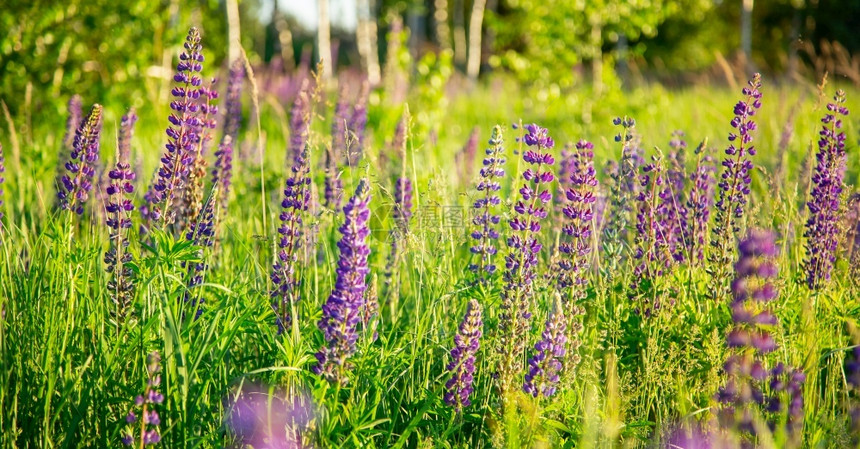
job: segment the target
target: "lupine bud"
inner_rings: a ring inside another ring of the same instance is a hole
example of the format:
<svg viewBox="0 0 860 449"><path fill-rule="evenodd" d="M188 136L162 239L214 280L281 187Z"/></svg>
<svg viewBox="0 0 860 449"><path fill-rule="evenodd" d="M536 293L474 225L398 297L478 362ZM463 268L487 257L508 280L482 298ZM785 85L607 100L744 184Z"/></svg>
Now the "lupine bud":
<svg viewBox="0 0 860 449"><path fill-rule="evenodd" d="M83 214L85 204L92 188L96 165L99 157L100 133L102 125L102 105L95 104L84 121L79 126L75 136L73 147L68 160L65 165L67 172L62 178L58 194L60 205L63 209L73 211L79 215Z"/></svg>
<svg viewBox="0 0 860 449"><path fill-rule="evenodd" d="M485 151L486 157L480 170L480 180L477 186L478 197L473 204L475 214L471 221L476 227L471 236L476 242L470 249L477 260L468 267L482 279L496 271L495 256L497 252L496 241L499 236L497 226L500 220L499 214L495 213L496 208L501 202L498 193L501 188L498 180L505 175L504 168L505 163L503 142L502 128L498 125L493 128L489 146Z"/></svg>
<svg viewBox="0 0 860 449"><path fill-rule="evenodd" d="M482 318L482 309L477 300L471 299L465 315L454 340L455 345L451 352L451 360L445 369L452 375L445 385L444 401L450 406L454 408L456 412L461 412L463 408L468 407L471 403L469 398L473 389L472 385L475 368L475 358L480 346L483 325Z"/></svg>
<svg viewBox="0 0 860 449"><path fill-rule="evenodd" d="M686 231L687 235L686 239L690 249L691 258L694 265L702 264L704 258L704 250L707 238L711 207L714 199L714 179L713 174L715 170L712 157L706 154L706 142L702 142L696 150L697 162L695 170L690 176L692 186L687 203L687 208L691 216L688 227Z"/></svg>
<svg viewBox="0 0 860 449"><path fill-rule="evenodd" d="M131 217L134 207L131 200L134 190L133 183L136 177L128 162L129 146L126 140L124 145L122 135L132 131L121 132L120 145L118 151L118 157L115 167L108 172L109 183L106 187L106 201L105 206L106 224L110 229L110 246L104 257L106 269L110 276L108 287L109 294L116 307L116 315L118 322L124 318L132 301L134 288L133 271L126 265L132 261L132 254L128 251L129 239L129 230L132 224ZM123 125L134 122L127 117L133 117L133 110L123 120Z"/></svg>
<svg viewBox="0 0 860 449"><path fill-rule="evenodd" d="M845 133L842 129L842 117L848 116L848 110L845 106L845 92L839 89L834 96L834 102L828 104L818 142L819 150L816 156L816 165L812 178L813 185L807 205L809 216L806 226L807 249L805 263L807 285L811 289L819 288L830 280L840 238L839 224L841 211L841 203L840 199L843 189L843 180L846 168Z"/></svg>

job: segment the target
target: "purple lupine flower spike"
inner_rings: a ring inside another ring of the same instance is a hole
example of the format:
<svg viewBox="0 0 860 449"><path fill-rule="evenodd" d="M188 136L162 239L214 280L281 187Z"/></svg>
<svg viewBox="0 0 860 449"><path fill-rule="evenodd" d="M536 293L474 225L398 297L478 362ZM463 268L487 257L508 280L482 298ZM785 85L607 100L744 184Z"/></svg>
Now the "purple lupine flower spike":
<svg viewBox="0 0 860 449"><path fill-rule="evenodd" d="M467 180L470 175L472 174L474 166L474 161L476 157L480 136L480 127L474 127L466 143L457 156L457 160L460 167L459 175L461 180L461 182Z"/></svg>
<svg viewBox="0 0 860 449"><path fill-rule="evenodd" d="M200 32L195 26L189 30L184 46L185 50L180 55L176 73L173 78L177 85L170 91L174 99L170 104L173 113L168 117L170 124L166 131L168 139L157 176L151 189L146 211L146 218L159 224L168 225L174 223L176 218L175 203L180 200L182 191L191 172L200 138L198 134L201 124L199 100L204 91L201 75L203 58Z"/></svg>
<svg viewBox="0 0 860 449"><path fill-rule="evenodd" d="M83 214L85 204L91 190L97 162L99 157L100 133L102 125L102 105L95 104L84 121L80 125L76 133L72 150L66 166L67 173L62 177L61 184L58 195L62 209L73 211L79 215Z"/></svg>
<svg viewBox="0 0 860 449"><path fill-rule="evenodd" d="M666 169L666 180L663 190L659 193L661 215L667 226L667 240L670 253L675 262L682 263L687 259L688 244L687 240L688 218L688 212L685 194L686 180L686 151L687 145L682 131L675 131L669 143L670 151L667 158L668 162Z"/></svg>
<svg viewBox="0 0 860 449"><path fill-rule="evenodd" d="M129 148L127 141L123 144L122 135L131 131L121 132L120 144L118 150L118 159L113 169L108 172L109 183L106 188L106 200L105 204L106 224L110 229L110 246L104 257L106 269L110 276L108 283L109 294L116 308L115 312L118 322L126 316L134 295L134 273L131 268L126 266L132 261L132 254L128 251L129 241L129 230L132 224L131 217L134 207L131 198L134 191L133 183L135 179L135 174L131 169L128 162ZM134 120L127 120L123 117L123 124L130 127ZM134 117L132 111L125 117Z"/></svg>
<svg viewBox="0 0 860 449"><path fill-rule="evenodd" d="M502 304L499 319L500 334L498 351L502 358L499 370L499 387L503 396L512 390L515 378L521 370L521 360L531 319L531 303L534 292L534 280L542 246L538 239L542 221L547 215L546 205L552 200L551 186L554 176L550 168L554 163L554 157L547 151L555 145L546 129L534 124L525 126L527 132L522 139L529 147L523 154L523 160L532 166L522 174L525 182L519 190L520 198L514 205L514 213L509 221L511 235L507 240L509 251L505 258L506 268L504 276L505 284L501 294Z"/></svg>
<svg viewBox="0 0 860 449"><path fill-rule="evenodd" d="M785 365L780 362L770 371L770 389L771 393L767 404L767 411L774 414L783 413L787 416L786 431L791 447L799 447L803 422L803 409L804 405L803 392L803 386L806 380L806 376L801 370Z"/></svg>
<svg viewBox="0 0 860 449"><path fill-rule="evenodd" d="M735 427L744 432L754 433L750 412L747 408L755 405L764 406L766 400L761 386L769 374L763 364L764 356L776 349L776 342L768 329L777 324L777 318L767 307L767 303L777 298L777 291L773 281L778 276L775 260L778 254L774 233L767 231L754 230L738 244L740 256L735 265L736 276L731 286L733 298L731 305L733 325L726 338L730 354L723 366L729 381L717 392L716 399L724 405L720 413L721 424L727 427Z"/></svg>
<svg viewBox="0 0 860 449"><path fill-rule="evenodd" d="M637 216L634 258L637 262L633 274L631 289L636 291L646 281L652 281L663 275L674 262L671 252L672 229L667 219L667 214L664 208L666 202L661 195L665 193L666 178L662 158L654 156L651 163L643 167L640 177L641 189L637 196ZM635 311L649 317L664 305L657 295L647 293L636 295L640 302Z"/></svg>
<svg viewBox="0 0 860 449"><path fill-rule="evenodd" d="M330 381L343 384L347 382L346 371L350 369L348 359L356 352L357 326L361 320L361 313L364 307L367 274L369 274L368 259L370 251L366 241L369 234L368 221L370 217L369 203L370 199L368 181L362 180L359 184L354 195L343 208L345 221L338 231L343 235L338 244L340 254L336 271L336 282L331 294L322 308L323 313L318 326L323 332L326 344L316 354L317 362L312 371Z"/></svg>
<svg viewBox="0 0 860 449"><path fill-rule="evenodd" d="M504 168L505 163L502 128L497 125L493 128L492 133L480 173L481 180L477 186L479 197L472 205L475 212L472 222L476 227L471 236L476 242L470 249L477 260L468 267L478 275L479 279L486 279L485 276L490 275L496 271L495 256L497 252L496 241L499 236L497 226L501 220L495 209L501 202L498 193L502 187L498 181L505 175Z"/></svg>
<svg viewBox="0 0 860 449"><path fill-rule="evenodd" d="M161 439L158 427L161 422L155 406L163 402L164 397L158 390L161 380L161 359L158 352L152 352L147 357L147 382L143 394L136 397L133 406L129 411L125 419L127 427L123 432L121 439L122 443L127 446L133 445L142 447L157 444ZM138 435L135 430L140 431Z"/></svg>
<svg viewBox="0 0 860 449"><path fill-rule="evenodd" d="M194 132L197 137L197 144L192 147L192 160L187 180L184 184L179 198L177 222L181 225L180 229L187 230L189 226L196 222L203 206L204 179L206 175L206 163L205 155L212 142L212 132L217 126L218 107L215 103L218 98L218 92L211 87L217 82L213 79L208 85L201 86L199 90L200 94L198 105L200 112L197 122L198 124Z"/></svg>
<svg viewBox="0 0 860 449"><path fill-rule="evenodd" d="M610 162L607 171L612 181L610 191L609 217L603 230L606 255L610 264L616 264L624 254L624 249L628 242L628 228L631 220L632 204L636 197L639 186L637 175L640 166L644 164L636 142L635 119L626 116L613 118L613 124L621 127L621 131L615 137L615 141L621 143L622 151L619 163Z"/></svg>
<svg viewBox="0 0 860 449"><path fill-rule="evenodd" d="M707 240L709 219L714 197L714 173L715 169L712 156L706 154L707 142L703 141L696 149L697 161L695 170L690 176L692 187L687 202L687 208L691 217L688 223L686 240L690 248L691 258L693 265L700 265L704 259L704 250Z"/></svg>
<svg viewBox="0 0 860 449"><path fill-rule="evenodd" d="M455 345L451 352L451 360L445 369L452 375L445 385L444 401L458 413L471 404L470 397L473 387L475 367L475 359L480 346L483 325L482 318L482 309L477 300L471 299L462 322L454 339Z"/></svg>
<svg viewBox="0 0 860 449"><path fill-rule="evenodd" d="M761 76L757 72L742 92L745 98L737 103L734 108L734 116L730 124L734 130L728 135L730 143L725 151L726 157L722 164L724 168L719 184L719 198L716 204L716 214L711 245L715 248L710 259L712 266L712 284L710 290L716 301L729 295L728 284L733 256L733 245L740 228L740 222L743 217L750 192L751 176L753 164L750 158L757 152L752 144L752 133L757 127L753 117L761 106Z"/></svg>
<svg viewBox="0 0 860 449"><path fill-rule="evenodd" d="M833 102L828 104L818 142L819 150L816 156L817 163L812 178L813 185L807 205L809 216L806 226L807 249L805 263L807 285L811 289L818 289L829 281L836 258L836 254L840 239L841 196L843 189L843 181L846 168L845 133L842 129L842 117L847 116L849 111L844 105L846 100L844 91L840 90L835 93Z"/></svg>
<svg viewBox="0 0 860 449"><path fill-rule="evenodd" d="M563 311L567 318L566 325L566 337L569 348L564 364L567 373L572 373L579 360L577 350L581 343L577 335L583 329L579 317L585 313L581 303L585 298L585 291L588 282L587 275L589 264L589 256L591 252L598 183L593 162L593 144L584 140L579 140L569 154L567 188L563 189L563 197L566 202L562 210L565 218L562 229L563 239L559 246L559 251L563 255L558 262L557 286L561 292Z"/></svg>
<svg viewBox="0 0 860 449"><path fill-rule="evenodd" d="M242 60L236 60L231 64L224 106L225 111L221 141L215 153L216 161L212 173L212 184L218 187L219 201L222 210L226 209L232 182L234 149L238 141L239 128L242 120L242 110L241 95L242 87L245 76L245 68Z"/></svg>
<svg viewBox="0 0 860 449"><path fill-rule="evenodd" d="M294 306L300 300L300 277L296 266L300 255L299 251L304 238L304 217L307 213L309 206L311 181L309 171L308 150L307 146L291 169L291 174L285 183L284 198L281 204L282 210L279 216L281 223L278 229L278 254L272 269L271 278L274 287L271 292L276 319L279 333L283 333L292 322L292 310Z"/></svg>
<svg viewBox="0 0 860 449"><path fill-rule="evenodd" d="M524 392L534 397L540 396L547 398L553 396L557 389L563 367L563 361L566 357L567 338L566 333L566 319L561 305L556 302L547 320L541 338L534 346L535 353L528 361L529 369L523 387Z"/></svg>
<svg viewBox="0 0 860 449"><path fill-rule="evenodd" d="M63 187L63 176L65 176L67 171L66 165L70 162L69 159L70 154L74 149L73 147L76 134L81 124L82 116L82 100L79 94L73 94L70 98L67 104L67 118L65 132L62 143L62 147L58 155L54 185L58 193ZM59 205L59 196L57 199L57 205Z"/></svg>
<svg viewBox="0 0 860 449"><path fill-rule="evenodd" d="M194 311L195 320L203 314L203 299L200 295L193 292L194 287L200 286L203 282L204 275L209 266L206 260L205 248L214 246L215 234L217 199L217 192L213 191L209 198L203 206L202 210L190 225L185 237L190 242L199 247L198 252L199 261L188 266L187 279L187 291L184 299L187 306Z"/></svg>
<svg viewBox="0 0 860 449"><path fill-rule="evenodd" d="M395 206L393 212L393 217L396 225L405 233L408 229L409 221L412 216L412 183L410 179L406 177L402 177L397 180L395 187Z"/></svg>

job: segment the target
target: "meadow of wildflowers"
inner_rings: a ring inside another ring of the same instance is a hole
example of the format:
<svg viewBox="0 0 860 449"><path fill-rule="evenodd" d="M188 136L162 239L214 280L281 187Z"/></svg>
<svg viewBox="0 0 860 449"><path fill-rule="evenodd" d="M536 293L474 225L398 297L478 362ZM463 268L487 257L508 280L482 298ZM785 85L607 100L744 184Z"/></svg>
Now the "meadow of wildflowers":
<svg viewBox="0 0 860 449"><path fill-rule="evenodd" d="M491 84L433 95L389 78L376 87L348 72L326 84L317 66L280 74L241 58L220 67L207 64L205 29L191 28L174 56L174 71L160 95L138 99L69 97L63 107L48 112L32 129L0 134L0 447L208 447L263 448L346 447L414 448L549 447L853 447L860 439L860 314L857 122L853 119L860 92L832 83L781 85L756 72L742 88L699 86L671 93L659 88L607 95L581 111L583 98L536 104L524 88ZM406 75L393 66L385 74L402 81ZM9 118L9 131L26 122Z"/></svg>

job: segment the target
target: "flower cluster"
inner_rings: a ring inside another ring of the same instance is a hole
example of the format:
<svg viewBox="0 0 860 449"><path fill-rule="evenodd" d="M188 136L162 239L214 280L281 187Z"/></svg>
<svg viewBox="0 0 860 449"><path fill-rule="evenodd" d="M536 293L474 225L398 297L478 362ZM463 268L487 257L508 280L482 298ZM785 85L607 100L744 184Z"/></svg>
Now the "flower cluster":
<svg viewBox="0 0 860 449"><path fill-rule="evenodd" d="M369 234L368 221L370 216L369 205L370 198L367 180L361 180L354 195L344 207L345 223L338 229L342 236L338 244L340 255L336 270L336 281L333 290L322 308L322 317L319 322L319 327L323 332L326 345L316 353L317 363L313 368L313 372L333 382L346 383L347 379L344 371L349 369L347 359L356 352L357 326L361 319L361 312L364 306L367 276L369 272L368 261L370 250L366 241Z"/></svg>
<svg viewBox="0 0 860 449"><path fill-rule="evenodd" d="M529 370L525 377L523 391L535 397L542 396L546 398L553 396L556 391L559 380L559 375L563 368L562 360L566 357L566 342L567 344L565 317L562 308L556 305L547 320L541 338L534 346L536 353L528 360Z"/></svg>
<svg viewBox="0 0 860 449"><path fill-rule="evenodd" d="M457 161L460 168L459 171L459 176L461 180L465 180L472 174L480 137L480 127L474 127L465 145L457 155Z"/></svg>
<svg viewBox="0 0 860 449"><path fill-rule="evenodd" d="M693 264L701 264L704 259L704 250L706 243L711 209L714 197L714 175L715 169L712 157L706 153L706 143L702 142L696 149L697 160L695 170L689 175L692 186L687 202L687 209L690 214L686 240L690 248L690 257Z"/></svg>
<svg viewBox="0 0 860 449"><path fill-rule="evenodd" d="M495 272L496 268L494 261L497 250L495 243L500 234L496 228L501 218L492 210L501 203L498 193L501 188L498 179L505 175L503 167L505 163L502 129L498 124L493 129L488 148L485 151L486 157L483 161L483 166L480 170L481 181L477 185L479 196L473 204L475 215L472 220L477 229L472 232L471 236L476 242L469 250L477 257L477 261L469 265L469 269L481 276Z"/></svg>
<svg viewBox="0 0 860 449"><path fill-rule="evenodd" d="M350 106L347 100L345 85L340 91L339 97L334 109L331 127L331 150L334 154L337 160L347 160L347 145L349 138L349 132L348 128L350 117Z"/></svg>
<svg viewBox="0 0 860 449"><path fill-rule="evenodd" d="M125 446L137 445L144 446L157 444L161 439L158 428L160 424L160 417L155 409L155 405L163 403L164 397L158 390L161 380L160 373L161 369L159 352L152 352L147 357L146 368L148 377L144 393L135 398L135 405L126 416L127 429L123 432L122 441ZM135 426L141 430L139 435L135 436ZM140 425L135 424L140 420Z"/></svg>
<svg viewBox="0 0 860 449"><path fill-rule="evenodd" d="M343 192L343 184L338 174L337 157L331 148L325 154L325 166L324 189L324 205L329 208L336 210L341 208Z"/></svg>
<svg viewBox="0 0 860 449"><path fill-rule="evenodd" d="M786 429L789 438L795 443L795 447L800 447L796 443L800 441L803 419L803 409L804 405L803 386L807 376L800 370L778 363L770 372L770 390L771 394L768 400L767 411L774 414L783 413L787 416Z"/></svg>
<svg viewBox="0 0 860 449"><path fill-rule="evenodd" d="M777 324L776 316L767 309L767 303L777 298L777 291L773 281L778 273L774 260L778 253L773 232L754 230L738 244L740 257L735 266L736 276L732 284L733 299L731 308L734 325L727 336L727 345L732 354L725 361L724 369L728 376L727 384L718 391L717 400L724 405L720 417L724 426L735 426L742 431L753 433L751 404L762 406L768 405L761 387L769 375L763 364L764 355L776 350L776 343L768 328Z"/></svg>
<svg viewBox="0 0 860 449"><path fill-rule="evenodd" d="M412 216L412 209L413 205L412 200L413 190L411 180L407 177L400 177L395 184L394 200L395 200L393 215L395 224L401 232L405 233L408 229L409 221Z"/></svg>
<svg viewBox="0 0 860 449"><path fill-rule="evenodd" d="M823 125L818 143L819 149L816 155L816 165L811 179L813 184L807 204L809 215L806 225L807 251L805 263L807 284L810 289L817 289L830 280L837 249L841 237L839 228L840 212L840 199L843 189L843 180L846 168L845 133L842 129L842 117L847 116L849 111L844 105L846 100L844 91L840 90L835 93L834 102L827 104L827 112L821 121Z"/></svg>
<svg viewBox="0 0 860 449"><path fill-rule="evenodd" d="M483 325L482 318L482 309L477 300L471 298L465 315L454 340L455 346L451 351L451 360L446 368L451 375L445 386L444 401L458 412L471 404L469 397L473 389L473 377L475 369L475 358L480 346Z"/></svg>
<svg viewBox="0 0 860 449"><path fill-rule="evenodd" d="M730 274L733 255L733 246L745 208L750 191L752 163L750 157L757 153L752 143L752 133L757 127L753 117L761 106L761 76L757 72L742 92L745 98L737 103L734 108L734 116L730 123L734 130L728 136L730 143L725 151L726 157L722 164L724 168L719 183L719 197L716 203L716 218L711 244L715 249L711 258L713 274L712 293L717 301L729 295L727 283Z"/></svg>
<svg viewBox="0 0 860 449"><path fill-rule="evenodd" d="M637 195L636 233L634 258L638 261L633 273L634 277L631 288L635 290L645 281L651 281L663 275L664 271L671 266L674 260L670 252L670 243L673 238L673 229L668 220L668 214L664 208L665 202L661 194L667 190L663 188L667 183L663 161L658 156L654 156L651 163L644 166L640 178L641 189ZM661 305L655 299L655 303L645 306L640 312L647 316L659 309Z"/></svg>
<svg viewBox="0 0 860 449"><path fill-rule="evenodd" d="M279 332L283 332L291 322L292 307L299 301L299 286L300 278L296 270L299 256L299 249L302 244L304 233L303 215L307 213L309 205L311 180L309 176L309 165L307 149L306 147L291 169L291 176L287 179L284 191L284 198L281 203L282 210L279 216L281 223L278 229L279 236L277 257L272 269L271 279L274 286L271 295Z"/></svg>
<svg viewBox="0 0 860 449"><path fill-rule="evenodd" d="M626 116L613 118L613 124L621 127L621 131L615 137L615 141L622 143L622 151L620 163L610 162L606 169L611 180L609 212L607 223L603 230L608 258L613 263L622 257L625 243L628 237L628 231L632 210L632 202L635 198L639 187L637 180L637 175L639 168L643 163L641 153L636 141L635 120Z"/></svg>
<svg viewBox="0 0 860 449"><path fill-rule="evenodd" d="M192 289L203 283L203 276L208 266L204 249L213 246L215 237L216 201L213 194L203 206L202 212L198 214L194 221L191 223L185 237L189 241L198 247L198 257L199 261L188 267L187 280L187 289L185 297L185 302L195 313L195 319L199 318L203 312L202 305L204 300L200 296L192 293Z"/></svg>
<svg viewBox="0 0 860 449"><path fill-rule="evenodd" d="M168 118L171 125L167 129L168 142L165 146L166 150L161 159L162 164L158 171L158 175L150 192L145 217L153 221L161 221L165 224L172 224L176 218L174 204L178 200L191 172L200 138L198 131L201 126L199 98L205 92L200 75L204 58L202 52L201 37L199 31L195 26L189 30L184 46L185 50L180 55L176 74L173 79L178 84L170 91L174 99L170 104L172 112Z"/></svg>
<svg viewBox="0 0 860 449"><path fill-rule="evenodd" d="M89 196L99 156L100 135L102 124L102 105L95 104L84 121L79 126L74 139L74 143L68 161L65 165L67 172L62 177L58 195L62 209L73 211L79 215L83 214L85 204Z"/></svg>
<svg viewBox="0 0 860 449"><path fill-rule="evenodd" d="M193 147L192 161L187 180L182 188L178 212L177 222L181 225L181 229L186 229L197 221L202 208L204 181L206 174L206 164L205 154L212 141L212 130L216 128L217 124L216 118L218 113L218 108L215 102L218 98L218 92L212 88L215 82L214 78L209 85L200 87L199 107L200 112L194 133L198 138L198 144Z"/></svg>
<svg viewBox="0 0 860 449"><path fill-rule="evenodd" d="M498 351L502 357L499 373L499 386L503 394L509 392L515 377L520 371L519 363L525 348L525 336L528 331L531 314L531 306L539 254L542 248L538 238L541 228L540 221L547 217L546 205L553 199L549 188L555 177L549 167L554 164L554 157L548 152L555 144L546 129L534 124L525 126L526 132L522 140L531 148L523 152L523 160L532 166L522 174L525 182L519 190L521 196L514 206L514 213L509 223L512 232L507 241L509 250L505 258L506 266L504 277L505 284L501 293L502 303L499 318L500 335Z"/></svg>
<svg viewBox="0 0 860 449"><path fill-rule="evenodd" d="M110 275L108 283L109 294L116 307L117 320L121 320L125 316L133 298L133 272L130 267L125 266L132 260L132 255L128 250L129 240L128 229L132 226L131 217L134 207L131 200L134 190L133 183L135 176L128 163L129 151L128 136L131 132L130 128L133 123L133 110L121 120L123 124L117 161L113 169L108 172L109 183L105 190L107 197L105 206L106 218L106 224L110 229L110 247L105 254L104 259L106 270Z"/></svg>
<svg viewBox="0 0 860 449"><path fill-rule="evenodd" d="M76 132L81 123L82 115L82 100L79 94L75 94L70 97L67 106L67 117L65 133L63 141L64 147L68 150L72 150L73 145Z"/></svg>

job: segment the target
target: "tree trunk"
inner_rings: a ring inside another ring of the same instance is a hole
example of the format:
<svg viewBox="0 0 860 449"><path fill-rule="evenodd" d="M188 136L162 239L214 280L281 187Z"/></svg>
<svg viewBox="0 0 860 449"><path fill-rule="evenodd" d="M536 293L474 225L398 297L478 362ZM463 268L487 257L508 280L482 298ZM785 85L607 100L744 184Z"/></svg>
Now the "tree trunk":
<svg viewBox="0 0 860 449"><path fill-rule="evenodd" d="M453 16L454 28L454 59L455 63L461 66L466 63L466 44L467 46L465 27L464 8L464 4L463 0L455 0L455 7Z"/></svg>
<svg viewBox="0 0 860 449"><path fill-rule="evenodd" d="M377 33L376 22L373 18L371 0L358 0L356 4L358 20L356 30L356 36L357 44L363 67L366 73L368 82L371 86L375 86L380 83L381 75L377 45Z"/></svg>
<svg viewBox="0 0 860 449"><path fill-rule="evenodd" d="M481 56L481 52L482 26L486 3L486 0L474 0L470 19L469 30L469 46L467 68L467 76L473 81L477 79L480 70Z"/></svg>
<svg viewBox="0 0 860 449"><path fill-rule="evenodd" d="M319 59L322 63L321 72L321 79L325 82L330 81L333 70L332 63L332 57L330 37L330 21L328 9L329 5L329 0L318 0L319 8L318 39L318 51Z"/></svg>
<svg viewBox="0 0 860 449"><path fill-rule="evenodd" d="M436 41L442 51L449 50L451 49L451 43L450 28L448 22L449 13L448 10L448 0L435 0L434 7L434 18Z"/></svg>
<svg viewBox="0 0 860 449"><path fill-rule="evenodd" d="M240 40L240 20L238 4L238 0L226 0L226 11L228 26L228 61L231 63L239 58L241 45Z"/></svg>
<svg viewBox="0 0 860 449"><path fill-rule="evenodd" d="M741 48L744 59L744 63L747 67L751 62L752 38L752 15L754 3L754 0L742 0L741 25Z"/></svg>

